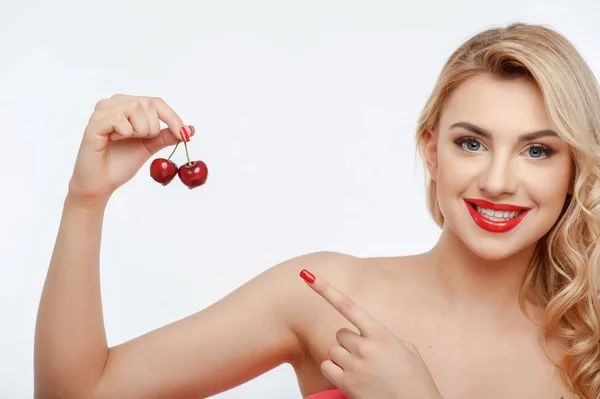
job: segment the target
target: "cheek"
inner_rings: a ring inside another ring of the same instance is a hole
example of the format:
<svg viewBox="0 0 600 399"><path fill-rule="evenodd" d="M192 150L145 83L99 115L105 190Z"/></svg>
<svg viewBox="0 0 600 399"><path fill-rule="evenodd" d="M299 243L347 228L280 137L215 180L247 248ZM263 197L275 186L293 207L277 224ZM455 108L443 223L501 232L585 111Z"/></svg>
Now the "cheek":
<svg viewBox="0 0 600 399"><path fill-rule="evenodd" d="M465 157L457 156L456 149L446 146L438 149L438 161L437 180L438 196L443 200L444 195L452 195L455 199L457 194L463 193L473 180L473 175L477 172L472 160Z"/></svg>
<svg viewBox="0 0 600 399"><path fill-rule="evenodd" d="M553 213L560 213L570 186L571 178L571 168L567 164L562 167L557 167L542 173L531 173L524 183L526 186L526 190L529 194L534 202L541 208L548 208L548 210L554 208Z"/></svg>

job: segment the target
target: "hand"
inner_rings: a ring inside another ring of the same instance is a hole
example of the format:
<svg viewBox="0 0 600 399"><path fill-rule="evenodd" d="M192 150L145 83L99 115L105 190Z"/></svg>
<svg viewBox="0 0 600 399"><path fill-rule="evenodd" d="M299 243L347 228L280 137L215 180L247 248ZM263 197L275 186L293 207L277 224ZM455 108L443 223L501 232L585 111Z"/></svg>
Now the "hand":
<svg viewBox="0 0 600 399"><path fill-rule="evenodd" d="M418 351L414 345L395 336L384 326L356 304L348 297L324 279L303 270L300 274L311 288L328 302L343 316L359 330L360 335L346 328L339 329L336 335L337 344L328 349L330 358L321 364L321 372L350 399L442 399L430 373Z"/></svg>
<svg viewBox="0 0 600 399"><path fill-rule="evenodd" d="M104 99L98 102L85 130L74 167L73 175L69 184L69 195L80 200L92 202L109 196L119 187L131 179L151 156L163 148L176 144L178 140L189 141L189 137L194 135L194 127L185 125L175 111L160 98L123 95L115 95L108 99ZM167 128L161 129L160 120L166 124Z"/></svg>

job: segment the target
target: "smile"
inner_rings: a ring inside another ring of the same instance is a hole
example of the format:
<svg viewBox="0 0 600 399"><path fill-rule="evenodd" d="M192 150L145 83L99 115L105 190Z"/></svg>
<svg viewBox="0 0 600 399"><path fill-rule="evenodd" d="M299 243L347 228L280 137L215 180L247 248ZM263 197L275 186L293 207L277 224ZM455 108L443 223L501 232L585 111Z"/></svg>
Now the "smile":
<svg viewBox="0 0 600 399"><path fill-rule="evenodd" d="M525 217L531 208L507 204L498 204L483 200L467 198L464 200L468 210L475 223L481 228L486 231L494 233L504 233L509 231L516 227Z"/></svg>

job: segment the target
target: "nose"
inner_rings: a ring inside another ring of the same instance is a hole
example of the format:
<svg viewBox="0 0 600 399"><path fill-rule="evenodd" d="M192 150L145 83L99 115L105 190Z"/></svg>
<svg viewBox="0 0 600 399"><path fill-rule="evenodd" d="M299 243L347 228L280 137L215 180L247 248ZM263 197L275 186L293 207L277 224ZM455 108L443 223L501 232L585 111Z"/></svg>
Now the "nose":
<svg viewBox="0 0 600 399"><path fill-rule="evenodd" d="M509 157L498 156L490 157L490 158L480 176L479 183L479 188L489 196L492 197L501 197L514 194L516 192L518 185L518 181L515 168L515 163L511 161Z"/></svg>

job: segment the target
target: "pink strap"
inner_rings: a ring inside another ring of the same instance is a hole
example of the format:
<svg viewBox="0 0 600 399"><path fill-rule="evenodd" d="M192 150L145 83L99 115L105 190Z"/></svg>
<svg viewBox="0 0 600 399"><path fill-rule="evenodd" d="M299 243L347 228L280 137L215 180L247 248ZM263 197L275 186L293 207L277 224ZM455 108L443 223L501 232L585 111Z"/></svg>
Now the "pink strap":
<svg viewBox="0 0 600 399"><path fill-rule="evenodd" d="M306 397L305 399L347 399L347 397L338 389L333 389L325 391L324 391L313 394Z"/></svg>

